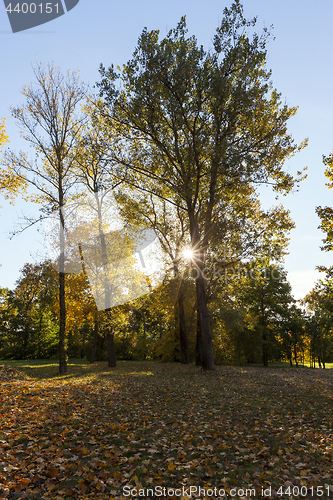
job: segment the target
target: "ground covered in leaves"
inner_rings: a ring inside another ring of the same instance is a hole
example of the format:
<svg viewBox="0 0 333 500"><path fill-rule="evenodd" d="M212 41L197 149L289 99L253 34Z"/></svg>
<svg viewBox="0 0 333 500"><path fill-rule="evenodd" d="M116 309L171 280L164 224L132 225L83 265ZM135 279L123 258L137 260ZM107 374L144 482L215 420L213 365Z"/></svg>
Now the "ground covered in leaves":
<svg viewBox="0 0 333 500"><path fill-rule="evenodd" d="M198 367L148 362L120 362L116 369L107 369L104 363L69 365L69 375L63 377L55 376L56 364L17 364L19 372L9 367L0 367L0 498L43 499L70 499L181 498L303 498L312 499L333 497L333 426L332 402L333 394L333 370L242 367L219 367L215 373L204 373Z"/></svg>

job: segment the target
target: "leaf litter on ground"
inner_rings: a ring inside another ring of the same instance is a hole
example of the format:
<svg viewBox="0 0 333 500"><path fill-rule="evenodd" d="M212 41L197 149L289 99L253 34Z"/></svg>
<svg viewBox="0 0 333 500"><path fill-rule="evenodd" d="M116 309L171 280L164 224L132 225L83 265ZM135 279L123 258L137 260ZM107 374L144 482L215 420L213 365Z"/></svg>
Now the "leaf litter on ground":
<svg viewBox="0 0 333 500"><path fill-rule="evenodd" d="M83 366L81 371L64 377L47 375L30 377L7 366L0 368L0 498L43 499L125 499L123 486L130 486L138 491L142 488L187 488L192 485L196 487L225 489L227 495L231 488L255 489L259 498L262 489L271 488L271 495L264 498L316 498L316 487L325 488L324 497L333 496L332 461L333 440L332 421L333 375L331 370L324 370L245 367L218 367L214 373L206 373L194 366L148 362L119 362L117 369L107 369L104 363ZM304 485L309 493L300 497L298 493Z"/></svg>

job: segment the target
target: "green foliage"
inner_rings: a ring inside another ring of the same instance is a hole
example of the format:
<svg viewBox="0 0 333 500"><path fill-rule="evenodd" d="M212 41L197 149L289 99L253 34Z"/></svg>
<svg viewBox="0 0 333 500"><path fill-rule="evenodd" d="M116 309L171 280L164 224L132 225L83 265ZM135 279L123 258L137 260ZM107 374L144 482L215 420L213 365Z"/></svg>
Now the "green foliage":
<svg viewBox="0 0 333 500"><path fill-rule="evenodd" d="M24 359L45 358L54 356L57 351L57 338L58 330L55 311L53 309L55 296L57 292L56 281L56 275L49 262L42 264L26 264L23 268L15 290L2 295L4 303L1 313L1 323L6 327L2 330L1 347L1 357L5 358Z"/></svg>
<svg viewBox="0 0 333 500"><path fill-rule="evenodd" d="M317 361L320 366L332 361L333 359L333 269L321 267L320 270L326 274L325 278L318 281L314 289L304 298L304 304L308 310L308 318L305 326L308 337L308 349L310 353L310 361L313 366Z"/></svg>

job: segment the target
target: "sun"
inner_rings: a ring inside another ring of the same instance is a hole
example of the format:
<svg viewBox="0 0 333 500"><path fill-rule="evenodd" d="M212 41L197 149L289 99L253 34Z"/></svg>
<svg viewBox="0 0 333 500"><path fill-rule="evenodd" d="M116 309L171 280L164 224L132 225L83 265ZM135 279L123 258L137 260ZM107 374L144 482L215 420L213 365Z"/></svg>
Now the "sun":
<svg viewBox="0 0 333 500"><path fill-rule="evenodd" d="M185 248L182 253L183 253L184 258L187 260L192 260L194 256L194 253L192 249L190 248Z"/></svg>

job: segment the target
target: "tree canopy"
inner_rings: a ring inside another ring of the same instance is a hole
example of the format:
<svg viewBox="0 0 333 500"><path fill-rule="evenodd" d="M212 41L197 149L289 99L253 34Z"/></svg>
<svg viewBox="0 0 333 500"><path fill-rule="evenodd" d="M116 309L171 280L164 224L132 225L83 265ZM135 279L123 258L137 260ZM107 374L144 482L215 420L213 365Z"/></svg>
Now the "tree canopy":
<svg viewBox="0 0 333 500"><path fill-rule="evenodd" d="M296 108L282 104L281 96L270 82L271 72L265 68L267 43L270 34L265 28L261 34L248 35L257 19L245 20L240 2L235 0L230 9L225 8L222 22L216 31L212 50L206 51L193 36L188 36L185 17L161 40L157 30L142 32L132 58L117 73L112 65L107 69L101 65L101 80L98 85L105 104L99 107L111 127L117 131L117 139L111 153L113 161L124 166L127 173L126 182L133 187L156 196L175 206L185 214L189 228L190 241L198 274L196 282L198 315L200 319L202 362L204 369L214 369L209 314L207 307L206 288L203 272L214 228L229 210L226 201L242 188L247 189L262 183L271 184L276 192L289 192L303 175L299 172L295 179L283 169L284 162L303 147L306 142L297 146L287 131L287 122L296 112Z"/></svg>

